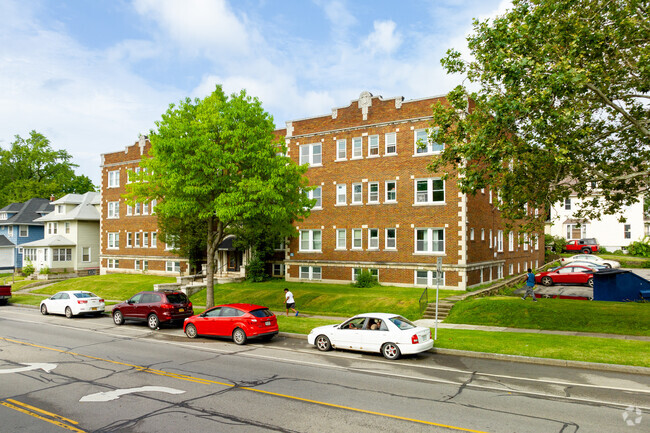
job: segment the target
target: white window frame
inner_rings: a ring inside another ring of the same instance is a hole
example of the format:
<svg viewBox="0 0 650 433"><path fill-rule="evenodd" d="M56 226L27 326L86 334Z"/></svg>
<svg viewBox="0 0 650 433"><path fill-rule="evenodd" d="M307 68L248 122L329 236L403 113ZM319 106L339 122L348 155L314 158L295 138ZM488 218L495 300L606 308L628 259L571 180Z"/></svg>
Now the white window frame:
<svg viewBox="0 0 650 433"><path fill-rule="evenodd" d="M379 182L369 182L368 185L368 204L379 204L380 200L379 199ZM373 193L373 188L377 189Z"/></svg>
<svg viewBox="0 0 650 433"><path fill-rule="evenodd" d="M29 237L29 226L27 225L19 225L18 236L21 237Z"/></svg>
<svg viewBox="0 0 650 433"><path fill-rule="evenodd" d="M368 250L379 250L379 229L373 228L369 228L368 231Z"/></svg>
<svg viewBox="0 0 650 433"><path fill-rule="evenodd" d="M346 184L337 184L336 187L336 205L340 206L347 205L347 189ZM343 198L343 201L341 201L341 198Z"/></svg>
<svg viewBox="0 0 650 433"><path fill-rule="evenodd" d="M127 248L131 248L133 245L133 233L131 232L127 232L126 235L126 246Z"/></svg>
<svg viewBox="0 0 650 433"><path fill-rule="evenodd" d="M489 248L493 248L493 233L491 228L489 231Z"/></svg>
<svg viewBox="0 0 650 433"><path fill-rule="evenodd" d="M284 268L284 264L282 264L274 263L272 266L272 276L276 277L280 277L285 275ZM277 268L277 272L276 270Z"/></svg>
<svg viewBox="0 0 650 433"><path fill-rule="evenodd" d="M347 230L345 229L337 229L336 232L336 249L339 250L346 250L347 248Z"/></svg>
<svg viewBox="0 0 650 433"><path fill-rule="evenodd" d="M156 248L157 246L157 232L153 231L155 232L151 232L151 248Z"/></svg>
<svg viewBox="0 0 650 433"><path fill-rule="evenodd" d="M385 156L388 155L396 155L397 153L396 132L392 132L390 133L386 133L385 136ZM392 152L391 150L392 147Z"/></svg>
<svg viewBox="0 0 650 433"><path fill-rule="evenodd" d="M388 180L390 181L385 181L385 203L396 203L397 201L397 190L396 186L397 182L396 180ZM389 184L392 184L390 183L394 184L393 195L394 193L394 197L392 200L389 196L390 191L389 188Z"/></svg>
<svg viewBox="0 0 650 433"><path fill-rule="evenodd" d="M443 270L438 278L437 270L414 270L414 285L417 287L435 287L438 281L440 282L440 286L445 286L445 273ZM422 274L426 272L426 276L422 277L423 276L418 277L418 274ZM426 284L422 284L422 278L426 278Z"/></svg>
<svg viewBox="0 0 650 433"><path fill-rule="evenodd" d="M107 249L119 249L119 232L108 232L107 235Z"/></svg>
<svg viewBox="0 0 650 433"><path fill-rule="evenodd" d="M107 268L110 269L118 269L119 267L119 259L114 259L111 258L107 259Z"/></svg>
<svg viewBox="0 0 650 433"><path fill-rule="evenodd" d="M498 230L497 233L497 252L503 252L503 230Z"/></svg>
<svg viewBox="0 0 650 433"><path fill-rule="evenodd" d="M445 253L445 232L444 228L414 228L414 254L425 254L429 255L431 254L440 255ZM422 249L418 247L418 232L422 232L426 233L426 237L423 242L426 248ZM442 239L438 239L434 241L434 232L438 232L442 233ZM434 245L442 245L442 249L434 249Z"/></svg>
<svg viewBox="0 0 650 433"><path fill-rule="evenodd" d="M514 265L515 264L511 263L509 265L509 275L513 275L514 273Z"/></svg>
<svg viewBox="0 0 650 433"><path fill-rule="evenodd" d="M528 233L524 233L523 238L523 250L526 251L528 250L529 242L529 238Z"/></svg>
<svg viewBox="0 0 650 433"><path fill-rule="evenodd" d="M306 280L322 280L322 267L318 266L299 266L299 279Z"/></svg>
<svg viewBox="0 0 650 433"><path fill-rule="evenodd" d="M473 241L475 237L475 235L474 228L470 228L470 240Z"/></svg>
<svg viewBox="0 0 650 433"><path fill-rule="evenodd" d="M355 137L353 138L352 139L352 143L351 158L349 158L353 160L356 159L361 159L363 156L363 138L361 137Z"/></svg>
<svg viewBox="0 0 650 433"><path fill-rule="evenodd" d="M363 230L359 228L354 228L356 229L352 229L352 238L351 249L354 250L362 250L363 248Z"/></svg>
<svg viewBox="0 0 650 433"><path fill-rule="evenodd" d="M92 261L91 251L91 247L82 247L81 250L81 261L86 263ZM87 256L87 258L85 261L84 256ZM87 249L87 255L85 252Z"/></svg>
<svg viewBox="0 0 650 433"><path fill-rule="evenodd" d="M369 136L368 137L368 157L379 157L379 135L371 135Z"/></svg>
<svg viewBox="0 0 650 433"><path fill-rule="evenodd" d="M347 140L345 139L338 139L337 142L337 156L336 161L343 161L347 160Z"/></svg>
<svg viewBox="0 0 650 433"><path fill-rule="evenodd" d="M109 171L108 174L108 184L107 188L118 188L120 185L120 172L119 170L115 170L113 171Z"/></svg>
<svg viewBox="0 0 650 433"><path fill-rule="evenodd" d="M179 273L180 273L181 268L180 261L173 261L170 260L166 261L166 272Z"/></svg>
<svg viewBox="0 0 650 433"><path fill-rule="evenodd" d="M148 232L142 232L142 247L144 248L148 248L149 234Z"/></svg>
<svg viewBox="0 0 650 433"><path fill-rule="evenodd" d="M440 154L444 148L443 146L431 140L430 135L429 129L418 129L414 130L414 149L413 156L422 156L429 155ZM423 148L418 147L418 140L423 140L423 137L417 137L423 133L424 133L426 137L426 141L427 145Z"/></svg>
<svg viewBox="0 0 650 433"><path fill-rule="evenodd" d="M363 204L363 183L353 183L352 185L351 198L351 205L358 205ZM358 189L358 191L354 190Z"/></svg>
<svg viewBox="0 0 650 433"><path fill-rule="evenodd" d="M396 228L386 228L385 231L385 249L388 250L396 250L397 248L396 237ZM392 236L389 236L390 232L391 230L392 232Z"/></svg>
<svg viewBox="0 0 650 433"><path fill-rule="evenodd" d="M572 224L566 224L566 239L567 241L572 240L578 240L582 238L586 238L588 236L586 235L587 229L587 224L581 224L579 228L578 226L579 224L576 223ZM580 237L575 237L571 236L573 233L573 228L581 230L580 231Z"/></svg>
<svg viewBox="0 0 650 433"><path fill-rule="evenodd" d="M371 274L372 276L376 278L377 282L379 282L379 269L377 268L352 268L352 280L353 282L357 281L358 277L364 269L368 270Z"/></svg>
<svg viewBox="0 0 650 433"><path fill-rule="evenodd" d="M133 207L131 205L127 204L126 207L126 215L129 216L133 215Z"/></svg>
<svg viewBox="0 0 650 433"><path fill-rule="evenodd" d="M107 218L110 219L115 219L119 218L119 201L115 201L111 202L107 202Z"/></svg>
<svg viewBox="0 0 650 433"><path fill-rule="evenodd" d="M508 236L508 249L510 252L514 251L514 233L513 231L509 231Z"/></svg>
<svg viewBox="0 0 650 433"><path fill-rule="evenodd" d="M7 229L8 237L11 238L13 237L14 229L13 231L13 226L8 226ZM51 224L53 224L52 222Z"/></svg>
<svg viewBox="0 0 650 433"><path fill-rule="evenodd" d="M414 205L437 205L444 204L446 196L445 187L445 181L439 178L424 178L420 179L414 179ZM434 200L434 192L439 192L441 189L434 189L434 183L442 182L442 200ZM427 191L418 191L418 185L424 184L426 183ZM426 200L423 200L423 195L426 194Z"/></svg>
<svg viewBox="0 0 650 433"><path fill-rule="evenodd" d="M309 144L300 145L299 150L299 158L300 165L308 164L313 167L316 166L322 166L322 143L313 143ZM318 150L318 152L315 151Z"/></svg>
<svg viewBox="0 0 650 433"><path fill-rule="evenodd" d="M64 230L66 234L70 234L71 230L71 223L69 222L65 222L64 226Z"/></svg>
<svg viewBox="0 0 650 433"><path fill-rule="evenodd" d="M309 199L315 199L317 200L312 209L313 210L321 210L322 208L322 188L323 187L319 186L314 189L308 192L308 195Z"/></svg>
<svg viewBox="0 0 650 433"><path fill-rule="evenodd" d="M310 229L308 230L300 230L299 249L300 252L322 252L322 230L318 229Z"/></svg>
<svg viewBox="0 0 650 433"><path fill-rule="evenodd" d="M564 209L567 210L571 210L571 204L572 206L571 199L572 198L565 198L564 205Z"/></svg>

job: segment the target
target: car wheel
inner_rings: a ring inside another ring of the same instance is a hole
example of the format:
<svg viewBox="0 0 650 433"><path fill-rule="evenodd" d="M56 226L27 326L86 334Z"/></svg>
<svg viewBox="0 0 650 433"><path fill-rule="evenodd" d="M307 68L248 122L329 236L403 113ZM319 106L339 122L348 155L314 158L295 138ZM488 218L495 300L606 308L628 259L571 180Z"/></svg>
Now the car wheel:
<svg viewBox="0 0 650 433"><path fill-rule="evenodd" d="M550 286L553 285L553 281L550 277L546 276L545 276L541 279L541 283L546 286Z"/></svg>
<svg viewBox="0 0 650 433"><path fill-rule="evenodd" d="M153 313L148 316L147 321L148 325L150 329L155 330L159 328L159 324L160 324L158 316Z"/></svg>
<svg viewBox="0 0 650 433"><path fill-rule="evenodd" d="M239 345L243 345L247 342L247 337L244 331L240 328L236 328L233 332L232 337L234 342Z"/></svg>
<svg viewBox="0 0 650 433"><path fill-rule="evenodd" d="M587 283L588 286L592 288L593 288L593 278L589 278L588 282Z"/></svg>
<svg viewBox="0 0 650 433"><path fill-rule="evenodd" d="M609 269L613 268L612 267L611 264L607 263L605 263L604 266Z"/></svg>
<svg viewBox="0 0 650 433"><path fill-rule="evenodd" d="M48 313L47 306L44 304L42 304L40 308L40 311L42 315L48 315Z"/></svg>
<svg viewBox="0 0 650 433"><path fill-rule="evenodd" d="M399 358L401 354L401 353L398 347L395 343L390 343L390 342L384 344L381 349L382 355L387 359L391 360L395 360Z"/></svg>
<svg viewBox="0 0 650 433"><path fill-rule="evenodd" d="M196 327L192 324L188 324L185 329L185 334L190 338L196 338L198 334L197 331Z"/></svg>
<svg viewBox="0 0 650 433"><path fill-rule="evenodd" d="M591 249L585 248L582 251L583 254L590 254L592 253Z"/></svg>
<svg viewBox="0 0 650 433"><path fill-rule="evenodd" d="M65 312L65 316L68 318L72 318L73 316L72 311L70 307L66 307Z"/></svg>
<svg viewBox="0 0 650 433"><path fill-rule="evenodd" d="M331 343L328 337L324 335L318 335L315 341L315 344L318 350L323 351L329 351L331 348Z"/></svg>
<svg viewBox="0 0 650 433"><path fill-rule="evenodd" d="M113 320L115 324L119 326L120 325L124 324L124 318L121 312L119 310L113 312Z"/></svg>

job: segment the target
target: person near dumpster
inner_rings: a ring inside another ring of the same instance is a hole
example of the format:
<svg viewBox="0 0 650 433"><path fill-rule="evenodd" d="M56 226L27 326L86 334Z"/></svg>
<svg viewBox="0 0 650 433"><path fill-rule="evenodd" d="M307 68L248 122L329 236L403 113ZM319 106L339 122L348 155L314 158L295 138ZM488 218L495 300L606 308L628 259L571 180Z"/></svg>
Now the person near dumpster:
<svg viewBox="0 0 650 433"><path fill-rule="evenodd" d="M533 301L537 302L534 292L535 282L535 274L533 273L531 268L527 268L527 276L526 283L524 287L526 288L526 292L522 298L523 300L527 299L525 298L530 295Z"/></svg>

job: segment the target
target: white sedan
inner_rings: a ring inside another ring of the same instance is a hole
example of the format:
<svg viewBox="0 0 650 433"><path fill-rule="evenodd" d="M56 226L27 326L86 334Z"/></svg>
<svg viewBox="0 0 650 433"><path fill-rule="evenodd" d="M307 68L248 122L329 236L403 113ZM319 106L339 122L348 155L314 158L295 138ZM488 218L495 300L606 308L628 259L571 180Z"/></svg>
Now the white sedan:
<svg viewBox="0 0 650 433"><path fill-rule="evenodd" d="M386 358L392 360L399 358L401 354L414 354L429 350L433 347L433 342L430 328L417 326L402 316L384 313L368 313L355 316L340 324L323 326L314 328L308 336L308 344L314 344L321 352L336 348L372 352L379 352Z"/></svg>
<svg viewBox="0 0 650 433"><path fill-rule="evenodd" d="M610 268L620 268L620 262L613 260L607 260L593 254L579 254L569 257L562 257L560 260L561 264L564 265L576 261L586 262L590 262Z"/></svg>
<svg viewBox="0 0 650 433"><path fill-rule="evenodd" d="M76 315L85 314L90 314L101 315L105 309L105 300L90 292L89 291L65 291L57 293L51 297L40 302L40 310L43 315L52 314L65 314L66 317L71 318Z"/></svg>

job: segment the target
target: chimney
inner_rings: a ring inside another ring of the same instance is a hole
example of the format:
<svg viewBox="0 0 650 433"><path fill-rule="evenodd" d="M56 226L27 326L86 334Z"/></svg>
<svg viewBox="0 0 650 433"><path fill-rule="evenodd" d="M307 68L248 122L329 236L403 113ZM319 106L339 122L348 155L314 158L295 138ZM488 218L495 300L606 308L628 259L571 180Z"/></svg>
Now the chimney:
<svg viewBox="0 0 650 433"><path fill-rule="evenodd" d="M50 202L56 201L55 200L55 196L52 194L50 197Z"/></svg>

